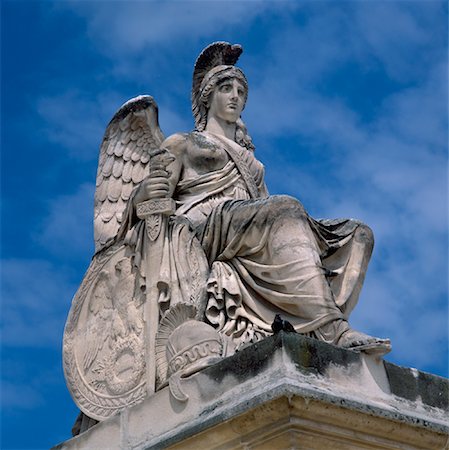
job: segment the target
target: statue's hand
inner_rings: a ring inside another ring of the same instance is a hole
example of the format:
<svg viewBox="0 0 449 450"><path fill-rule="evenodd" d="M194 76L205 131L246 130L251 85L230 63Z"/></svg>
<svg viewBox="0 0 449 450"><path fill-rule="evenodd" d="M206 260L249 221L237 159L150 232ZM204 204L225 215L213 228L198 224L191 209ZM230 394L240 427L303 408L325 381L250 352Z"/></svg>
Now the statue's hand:
<svg viewBox="0 0 449 450"><path fill-rule="evenodd" d="M135 206L140 203L151 199L164 198L168 198L169 186L169 177L170 173L168 171L160 169L152 173L142 181L140 185L137 189L136 195L134 197L133 202Z"/></svg>
<svg viewBox="0 0 449 450"><path fill-rule="evenodd" d="M153 151L150 160L150 174L143 180L138 188L135 196L133 202L135 206L139 203L152 199L164 198L168 198L170 187L169 180L171 173L167 168L168 165L176 159L165 149L157 149L159 150Z"/></svg>

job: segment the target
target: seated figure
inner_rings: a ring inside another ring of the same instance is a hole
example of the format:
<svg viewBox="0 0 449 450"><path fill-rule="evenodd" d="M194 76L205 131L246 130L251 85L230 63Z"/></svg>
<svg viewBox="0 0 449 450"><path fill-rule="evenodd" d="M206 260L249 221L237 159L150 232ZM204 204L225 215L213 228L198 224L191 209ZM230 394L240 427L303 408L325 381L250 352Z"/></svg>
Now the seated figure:
<svg viewBox="0 0 449 450"><path fill-rule="evenodd" d="M316 220L310 217L298 200L286 195L270 196L264 182L264 166L256 159L254 146L241 117L248 95L248 84L244 74L235 64L242 51L240 46L219 42L206 48L195 63L191 101L196 129L189 133L178 133L164 139L158 125L156 104L150 96L141 96L126 103L116 114L107 129L100 154L95 205L95 228L96 254L73 303L65 334L65 369L69 384L94 386L96 399L126 397L123 404L130 404L143 395L144 373L150 371L158 386L163 386L169 369L150 368L158 363L158 333L166 316L165 324L174 322L167 314L177 305L191 305L194 309L189 318L210 324L226 341L231 353L272 334L271 326L276 314L291 323L297 332L344 348L381 354L390 351L390 340L375 338L354 330L348 325L348 317L357 302L373 247L373 236L369 227L355 220ZM91 395L85 387L76 402L89 416L99 420L107 414L86 406L86 398Z"/></svg>

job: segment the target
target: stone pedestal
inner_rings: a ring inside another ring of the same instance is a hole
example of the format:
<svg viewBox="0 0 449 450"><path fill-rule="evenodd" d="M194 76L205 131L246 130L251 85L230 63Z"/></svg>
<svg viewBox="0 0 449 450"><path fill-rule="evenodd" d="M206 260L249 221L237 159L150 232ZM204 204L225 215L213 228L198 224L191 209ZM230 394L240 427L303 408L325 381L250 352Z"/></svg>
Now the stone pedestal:
<svg viewBox="0 0 449 450"><path fill-rule="evenodd" d="M86 432L55 447L54 450L102 449L268 449L445 449L448 442L448 380L412 369L400 367L370 356L346 350L295 334L285 334L281 332L181 381L182 390L190 397L184 402L179 402L171 395L168 386L134 407L124 410L118 415L98 424Z"/></svg>

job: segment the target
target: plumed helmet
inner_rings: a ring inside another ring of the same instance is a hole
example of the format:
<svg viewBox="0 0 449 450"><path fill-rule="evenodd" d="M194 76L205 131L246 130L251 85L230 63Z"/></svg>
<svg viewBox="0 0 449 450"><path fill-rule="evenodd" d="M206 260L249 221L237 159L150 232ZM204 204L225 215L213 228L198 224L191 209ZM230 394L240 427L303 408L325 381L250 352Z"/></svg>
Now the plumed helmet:
<svg viewBox="0 0 449 450"><path fill-rule="evenodd" d="M156 358L158 377L158 385L161 386L173 374L181 371L185 373L195 371L195 367L206 366L211 359L223 356L226 346L220 334L211 326L198 320L199 314L194 305L179 303L170 308L164 315L160 322L156 340Z"/></svg>
<svg viewBox="0 0 449 450"><path fill-rule="evenodd" d="M212 357L221 357L223 350L223 343L221 337L215 329L206 323L193 320L189 320L175 329L168 340L166 351L166 356L168 364L168 376L180 371L188 371L191 367Z"/></svg>
<svg viewBox="0 0 449 450"><path fill-rule="evenodd" d="M214 42L205 48L201 53L195 62L192 85L192 92L191 96L192 104L192 112L194 117L196 128L201 128L200 123L204 116L204 106L201 97L202 91L208 80L221 71L232 69L243 51L242 47L237 44L233 45L227 42ZM239 71L244 79L243 73L238 69L234 69Z"/></svg>

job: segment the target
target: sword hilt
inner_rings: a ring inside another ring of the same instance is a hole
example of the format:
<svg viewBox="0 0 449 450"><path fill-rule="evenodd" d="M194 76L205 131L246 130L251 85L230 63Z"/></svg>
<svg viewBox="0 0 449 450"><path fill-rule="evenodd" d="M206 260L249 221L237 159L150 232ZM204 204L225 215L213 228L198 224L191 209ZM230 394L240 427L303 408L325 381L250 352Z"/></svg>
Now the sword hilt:
<svg viewBox="0 0 449 450"><path fill-rule="evenodd" d="M145 219L152 215L159 214L168 216L173 214L176 210L176 206L175 201L171 198L159 198L157 199L151 199L137 204L137 208L136 212L139 219Z"/></svg>

